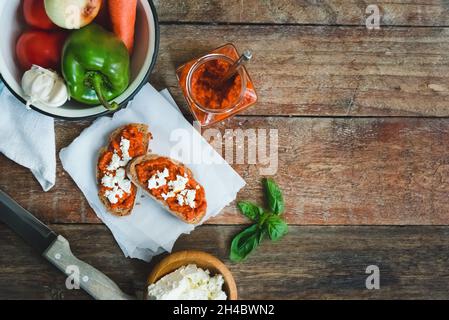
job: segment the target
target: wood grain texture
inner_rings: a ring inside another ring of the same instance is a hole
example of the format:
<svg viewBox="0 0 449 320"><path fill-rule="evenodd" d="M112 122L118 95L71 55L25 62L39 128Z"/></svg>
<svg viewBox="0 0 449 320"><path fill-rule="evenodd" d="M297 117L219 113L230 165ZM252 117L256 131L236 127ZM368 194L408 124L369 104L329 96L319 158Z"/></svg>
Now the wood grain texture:
<svg viewBox="0 0 449 320"><path fill-rule="evenodd" d="M360 27L238 26L169 25L161 27L161 47L156 68L150 80L159 89L169 87L179 105L186 106L175 76L176 67L227 42L235 43L238 49L251 48L254 52L254 58L248 68L259 96L259 103L244 113L249 115L324 116L449 116L449 28L386 28L372 32Z"/></svg>
<svg viewBox="0 0 449 320"><path fill-rule="evenodd" d="M449 261L448 227L291 227L290 232L281 242L274 244L266 242L243 264L233 264L228 259L229 241L243 228L238 226L200 227L189 236L181 238L175 246L175 251L190 249L199 249L215 255L229 267L235 277L240 299L348 299L352 298L373 299L449 299L449 278L447 272ZM2 253L0 257L0 299L90 299L83 291L66 291L64 275L35 254L26 244L4 226L0 224L0 238L2 242ZM159 258L150 264L125 258L117 246L110 233L104 226L90 225L51 226L70 240L73 251L77 257L103 271L127 293L142 296L146 278ZM380 267L380 290L365 290L366 267L374 264Z"/></svg>
<svg viewBox="0 0 449 320"><path fill-rule="evenodd" d="M365 20L368 15L365 12L368 5L375 4L379 7L382 17L382 25L429 26L449 25L449 3L445 0L427 0L403 1L386 0L372 2L364 0L335 0L313 1L299 0L295 1L287 0L229 0L225 1L215 0L208 1L196 0L185 1L173 0L155 0L156 5L160 20L164 22L175 22L228 23L260 23L287 24L358 25L365 25Z"/></svg>
<svg viewBox="0 0 449 320"><path fill-rule="evenodd" d="M449 157L446 150L449 140L449 119L381 118L338 118L276 118L238 117L218 127L223 136L229 128L278 130L278 171L275 177L284 191L287 205L286 216L290 224L335 225L390 225L444 225L449 224ZM0 160L0 172L8 172L0 176L0 188L8 193L26 208L48 223L95 223L99 222L79 190L58 163L56 187L48 193L43 192L28 170L20 167L2 156ZM257 164L233 164L235 168L248 184L238 195L238 199L262 203L261 169L268 166ZM56 129L58 149L68 145L89 122L58 122ZM224 209L222 215L209 222L215 224L238 224L247 221L237 212L235 203ZM248 143L244 143L244 151L248 149Z"/></svg>
<svg viewBox="0 0 449 320"><path fill-rule="evenodd" d="M390 299L449 299L448 256L449 227L435 226L313 226L318 225L449 225L449 157L446 152L449 141L449 2L445 0L377 1L382 13L381 30L369 31L365 28L365 9L372 1L357 0L313 1L265 0L191 1L155 0L161 22L161 46L157 64L150 81L159 89L168 87L183 110L188 114L175 77L175 67L226 42L234 42L239 49L251 48L256 56L248 67L259 94L259 104L242 115L217 127L222 134L227 129L277 129L279 134L279 169L275 177L284 191L287 204L286 218L291 225L289 235L276 245L266 242L244 264L231 264L228 258L230 241L247 222L237 211L234 203L225 208L222 215L189 235L178 239L175 250L197 249L211 253L224 261L234 274L241 299L336 299L367 298ZM159 257L150 264L124 258L109 230L99 221L74 183L57 162L57 187L45 194L29 171L0 155L0 187L71 242L73 251L77 256L101 270L128 293L142 296L146 279ZM64 286L65 276L38 256L10 230L0 223L0 299L89 299L88 295L80 291L67 291ZM232 164L248 183L237 198L262 203L261 164ZM90 122L58 122L56 126L57 151L71 143ZM381 274L381 291L365 290L366 266L379 265Z"/></svg>

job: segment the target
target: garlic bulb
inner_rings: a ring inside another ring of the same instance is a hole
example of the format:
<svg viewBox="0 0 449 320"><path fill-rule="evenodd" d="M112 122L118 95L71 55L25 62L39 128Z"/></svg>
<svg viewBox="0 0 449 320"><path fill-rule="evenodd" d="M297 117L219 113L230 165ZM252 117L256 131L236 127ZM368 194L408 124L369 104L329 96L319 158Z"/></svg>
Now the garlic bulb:
<svg viewBox="0 0 449 320"><path fill-rule="evenodd" d="M55 108L64 105L69 98L68 90L63 79L55 72L35 65L33 65L32 68L25 73L22 78L22 88L27 98L27 106L37 102L49 107Z"/></svg>

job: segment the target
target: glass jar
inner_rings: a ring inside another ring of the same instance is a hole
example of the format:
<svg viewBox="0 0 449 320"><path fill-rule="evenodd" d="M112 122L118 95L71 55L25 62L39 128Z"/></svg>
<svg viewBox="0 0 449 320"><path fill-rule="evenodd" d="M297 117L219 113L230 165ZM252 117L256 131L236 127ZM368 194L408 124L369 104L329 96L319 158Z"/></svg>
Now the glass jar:
<svg viewBox="0 0 449 320"><path fill-rule="evenodd" d="M253 105L257 102L257 95L252 81L245 67L241 67L235 75L226 81L222 81L222 78L233 63L238 60L240 56L233 44L226 44L201 57L188 62L177 69L177 77L185 98L192 114L201 126L208 126L224 120L244 110Z"/></svg>

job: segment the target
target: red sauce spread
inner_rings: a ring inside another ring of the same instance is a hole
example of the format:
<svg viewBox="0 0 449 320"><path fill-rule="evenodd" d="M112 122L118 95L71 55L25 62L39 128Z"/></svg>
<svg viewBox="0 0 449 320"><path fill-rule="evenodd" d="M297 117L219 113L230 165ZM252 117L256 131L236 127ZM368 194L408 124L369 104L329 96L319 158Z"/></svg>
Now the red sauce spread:
<svg viewBox="0 0 449 320"><path fill-rule="evenodd" d="M129 125L123 129L121 133L108 145L108 150L101 155L98 162L98 168L101 173L100 177L99 177L100 193L104 195L106 191L111 190L111 188L106 187L101 184L101 179L107 174L115 175L115 172L108 171L107 168L111 162L114 151L122 158L122 152L120 148L120 144L122 137L130 141L129 154L132 158L146 154L144 139L144 134L138 130L137 126ZM115 204L110 203L110 206L115 209L131 209L134 203L137 189L133 184L131 187L131 194L124 193L123 198L118 198L118 202Z"/></svg>
<svg viewBox="0 0 449 320"><path fill-rule="evenodd" d="M110 203L108 204L112 207L110 208L119 209L130 209L133 207L136 195L136 193L137 189L135 185L131 185L131 193L124 193L122 197L118 198L118 202L114 204ZM107 190L112 190L109 188L105 187L101 185L100 189L100 193L104 195Z"/></svg>
<svg viewBox="0 0 449 320"><path fill-rule="evenodd" d="M232 64L222 59L214 59L204 63L197 68L192 76L192 82L191 86L192 94L197 103L204 107L211 109L230 109L236 105L241 94L242 86L242 81L241 77L238 73L225 82L220 83L220 81L226 73Z"/></svg>
<svg viewBox="0 0 449 320"><path fill-rule="evenodd" d="M110 148L113 152L115 150L121 156L122 156L120 147L120 143L122 138L129 140L130 142L129 154L132 158L146 154L145 145L143 140L145 135L136 128L138 127L131 125L126 126L121 133L116 139L111 142Z"/></svg>
<svg viewBox="0 0 449 320"><path fill-rule="evenodd" d="M169 170L169 177L166 178L167 182L177 180L177 176L183 176L187 174L188 181L185 189L196 190L195 205L195 209L187 205L180 206L176 197L172 197L165 200L161 195L170 193L170 187L166 185L153 189L146 188L150 193L159 200L164 201L170 209L183 215L185 219L189 221L200 215L206 211L207 205L204 188L199 183L194 180L190 171L181 166L178 166L169 159L164 157L159 157L136 165L136 172L138 180L144 185L148 185L148 181L159 172L163 172L165 168Z"/></svg>

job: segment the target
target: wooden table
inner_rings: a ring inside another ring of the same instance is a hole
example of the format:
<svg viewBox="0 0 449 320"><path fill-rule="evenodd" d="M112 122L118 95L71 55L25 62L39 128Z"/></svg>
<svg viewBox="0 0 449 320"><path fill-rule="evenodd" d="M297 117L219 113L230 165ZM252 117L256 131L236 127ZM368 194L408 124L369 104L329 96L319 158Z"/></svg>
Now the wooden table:
<svg viewBox="0 0 449 320"><path fill-rule="evenodd" d="M254 128L279 129L279 169L275 178L285 192L290 234L276 245L266 242L246 263L232 264L228 258L230 240L248 222L237 212L235 203L226 208L221 216L177 242L175 249L202 249L224 260L236 277L241 299L359 298L449 298L449 153L449 2L445 0L415 1L377 1L382 15L380 30L367 30L365 25L367 1L349 0L322 1L264 0L190 1L162 0L156 1L161 25L161 43L158 62L150 81L157 89L168 87L179 105L185 106L173 72L176 66L225 42L234 42L239 49L252 48L255 57L249 69L260 95L259 105L217 128ZM0 156L0 187L15 198L26 208L70 240L77 255L106 273L129 293L142 293L145 279L153 265L125 258L106 227L101 224L74 183L58 163L56 188L45 194L29 171ZM83 291L66 291L63 276L39 257L10 230L0 225L0 299L83 299L88 297ZM261 177L257 165L233 165L249 184L237 198L261 201ZM56 121L57 150L67 145L90 125L89 121L70 122ZM380 267L380 290L366 290L366 267L373 264Z"/></svg>

